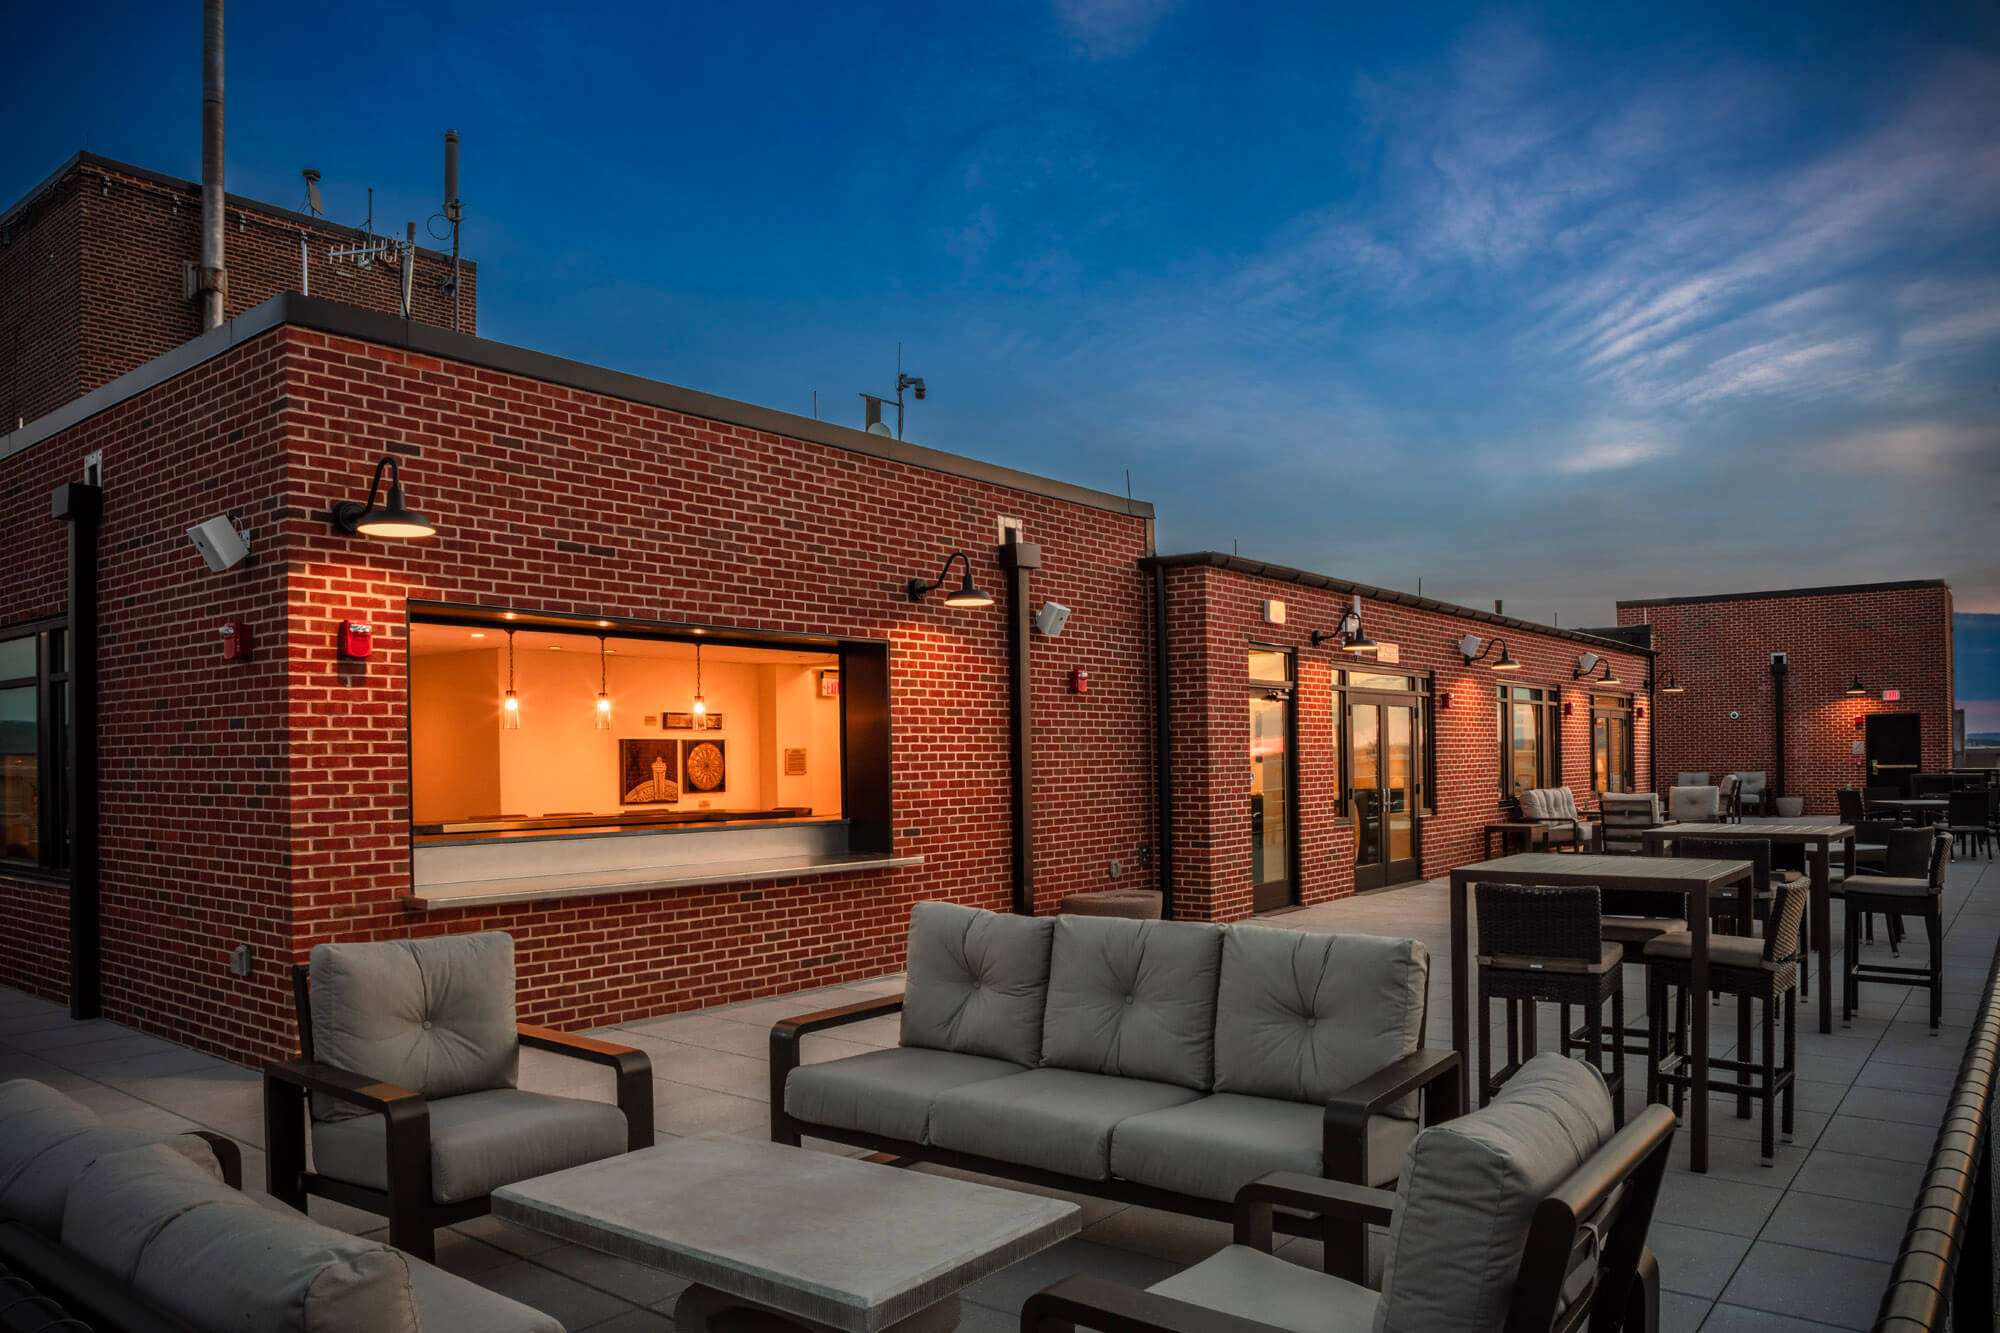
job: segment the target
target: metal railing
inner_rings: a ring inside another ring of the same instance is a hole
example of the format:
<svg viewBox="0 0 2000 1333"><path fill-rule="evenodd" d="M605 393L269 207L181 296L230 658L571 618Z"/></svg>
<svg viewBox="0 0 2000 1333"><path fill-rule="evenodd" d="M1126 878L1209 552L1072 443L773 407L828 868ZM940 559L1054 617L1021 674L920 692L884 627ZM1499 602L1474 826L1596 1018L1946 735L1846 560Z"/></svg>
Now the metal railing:
<svg viewBox="0 0 2000 1333"><path fill-rule="evenodd" d="M2000 948L1996 951L1982 1000L1873 1328L1879 1333L1930 1333L1950 1327L1959 1330L1995 1328L1995 1240L1991 1142L1996 1091L2000 1091Z"/></svg>

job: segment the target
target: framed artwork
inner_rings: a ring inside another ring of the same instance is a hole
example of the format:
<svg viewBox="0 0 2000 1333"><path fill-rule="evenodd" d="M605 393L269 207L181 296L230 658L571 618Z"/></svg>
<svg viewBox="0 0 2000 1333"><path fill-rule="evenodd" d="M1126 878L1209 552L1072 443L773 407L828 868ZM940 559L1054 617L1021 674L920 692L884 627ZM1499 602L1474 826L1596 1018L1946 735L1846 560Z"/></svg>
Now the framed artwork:
<svg viewBox="0 0 2000 1333"><path fill-rule="evenodd" d="M667 713L662 716L662 728L668 730L692 730L694 722L693 714L685 712Z"/></svg>
<svg viewBox="0 0 2000 1333"><path fill-rule="evenodd" d="M718 794L726 791L726 770L724 742L718 740L682 741L682 767L686 789L690 796Z"/></svg>
<svg viewBox="0 0 2000 1333"><path fill-rule="evenodd" d="M628 805L669 804L681 800L679 743L674 741L619 740L619 787L621 803Z"/></svg>
<svg viewBox="0 0 2000 1333"><path fill-rule="evenodd" d="M817 674L819 696L823 698L838 698L840 694L840 674L838 668L820 669Z"/></svg>

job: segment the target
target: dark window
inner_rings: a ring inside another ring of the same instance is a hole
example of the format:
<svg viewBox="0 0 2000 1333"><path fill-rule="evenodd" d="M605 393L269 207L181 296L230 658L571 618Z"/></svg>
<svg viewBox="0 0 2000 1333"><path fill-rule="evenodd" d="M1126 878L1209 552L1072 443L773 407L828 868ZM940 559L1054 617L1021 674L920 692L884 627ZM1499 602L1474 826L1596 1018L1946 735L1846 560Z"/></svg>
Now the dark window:
<svg viewBox="0 0 2000 1333"><path fill-rule="evenodd" d="M1530 686L1500 686L1496 688L1498 713L1499 793L1502 800L1511 800L1524 790L1546 788L1561 785L1559 689Z"/></svg>
<svg viewBox="0 0 2000 1333"><path fill-rule="evenodd" d="M64 633L53 626L0 631L0 862L58 871L67 867L69 842L66 811L68 679Z"/></svg>
<svg viewBox="0 0 2000 1333"><path fill-rule="evenodd" d="M1592 749L1593 787L1596 792L1630 792L1634 785L1633 718L1631 699L1625 696L1597 695L1592 697Z"/></svg>

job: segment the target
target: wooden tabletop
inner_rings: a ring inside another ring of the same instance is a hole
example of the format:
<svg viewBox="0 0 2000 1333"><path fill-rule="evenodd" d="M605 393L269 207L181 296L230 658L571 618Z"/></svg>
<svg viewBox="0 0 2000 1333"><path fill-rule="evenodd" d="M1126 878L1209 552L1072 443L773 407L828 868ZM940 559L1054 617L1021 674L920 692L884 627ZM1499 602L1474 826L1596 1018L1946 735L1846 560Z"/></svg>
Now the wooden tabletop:
<svg viewBox="0 0 2000 1333"><path fill-rule="evenodd" d="M1749 870L1749 862L1738 860L1644 857L1594 854L1521 853L1456 867L1450 873L1456 882L1501 878L1528 877L1538 882L1565 884L1589 883L1626 888L1654 888L1684 891L1691 883L1712 887L1743 877Z"/></svg>
<svg viewBox="0 0 2000 1333"><path fill-rule="evenodd" d="M1851 838L1856 830L1849 824L1762 822L1757 823L1691 823L1659 827L1642 831L1642 837L1648 841L1665 841L1681 837L1712 838L1763 839L1775 842L1815 842Z"/></svg>
<svg viewBox="0 0 2000 1333"><path fill-rule="evenodd" d="M1868 806L1892 809L1913 810L1927 809L1942 810L1948 807L1948 799L1941 797L1928 797L1924 798L1897 798L1875 799L1865 802Z"/></svg>

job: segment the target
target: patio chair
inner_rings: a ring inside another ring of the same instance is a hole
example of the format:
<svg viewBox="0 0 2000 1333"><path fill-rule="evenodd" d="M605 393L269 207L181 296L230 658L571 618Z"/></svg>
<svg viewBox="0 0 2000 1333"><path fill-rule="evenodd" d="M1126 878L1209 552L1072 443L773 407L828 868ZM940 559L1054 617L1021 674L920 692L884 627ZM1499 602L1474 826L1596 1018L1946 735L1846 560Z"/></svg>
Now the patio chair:
<svg viewBox="0 0 2000 1333"><path fill-rule="evenodd" d="M1988 859L1992 860L1994 835L1991 825L1992 804L1989 793L1981 791L1952 791L1947 798L1948 804L1944 831L1951 836L1960 849L1969 850L1984 845Z"/></svg>
<svg viewBox="0 0 2000 1333"><path fill-rule="evenodd" d="M1730 775L1740 780L1736 801L1738 817L1748 814L1763 815L1767 810L1767 776L1765 771L1746 771Z"/></svg>
<svg viewBox="0 0 2000 1333"><path fill-rule="evenodd" d="M1710 936L1708 986L1711 993L1753 1000L1760 1012L1760 1056L1754 1060L1741 1050L1731 1059L1711 1057L1710 1068L1737 1075L1737 1081L1711 1084L1711 1095L1732 1093L1762 1102L1761 1151L1764 1166L1772 1166L1775 1153L1774 1112L1782 1101L1782 1130L1788 1141L1793 1133L1796 1068L1796 1016L1802 922L1810 890L1794 883L1778 893L1771 909L1764 937ZM1692 934L1662 936L1645 946L1649 1022L1651 1029L1649 1100L1660 1100L1669 1088L1679 1109L1691 1081L1685 1058L1668 1051L1666 1023L1670 1011L1685 1028L1686 993L1691 981ZM1776 1052L1776 1010L1783 1007L1783 1063ZM1688 1036L1684 1030L1675 1046L1685 1052Z"/></svg>
<svg viewBox="0 0 2000 1333"><path fill-rule="evenodd" d="M1708 786L1713 784L1709 773L1705 771L1680 771L1676 779L1676 786Z"/></svg>
<svg viewBox="0 0 2000 1333"><path fill-rule="evenodd" d="M1608 793L1601 794L1599 814L1601 822L1600 849L1604 853L1638 855L1644 852L1643 834L1645 830L1658 827L1664 822L1660 798L1655 793Z"/></svg>
<svg viewBox="0 0 2000 1333"><path fill-rule="evenodd" d="M1940 1025L1942 1013L1942 882L1953 839L1943 830L1921 827L1894 829L1888 845L1885 876L1855 876L1845 884L1846 925L1843 946L1843 1024L1850 1023L1859 999L1859 984L1865 981L1925 987L1929 994L1929 1023L1934 1034ZM1928 964L1922 968L1867 962L1861 960L1856 918L1865 911L1892 913L1922 913L1929 944Z"/></svg>
<svg viewBox="0 0 2000 1333"><path fill-rule="evenodd" d="M1517 796L1520 821L1544 825L1549 829L1548 840L1550 846L1585 850L1591 846L1595 833L1595 824L1582 817L1576 805L1573 793L1565 786L1543 789L1526 789Z"/></svg>
<svg viewBox="0 0 2000 1333"><path fill-rule="evenodd" d="M1658 1268L1646 1242L1676 1123L1665 1107L1647 1106L1621 1131L1613 1131L1606 1092L1594 1070L1554 1054L1538 1056L1491 1106L1426 1129L1411 1146L1395 1192L1289 1173L1270 1174L1244 1187L1235 1200L1235 1244L1143 1291L1105 1279L1075 1275L1030 1296L1021 1310L1021 1333L1067 1333L1076 1327L1119 1333L1407 1333L1414 1330L1496 1333L1507 1330L1655 1329L1658 1321ZM1299 1210L1390 1227L1390 1254L1379 1291L1275 1257L1271 1252L1275 1209Z"/></svg>
<svg viewBox="0 0 2000 1333"><path fill-rule="evenodd" d="M1712 823L1718 821L1720 814L1720 788L1710 785L1674 786L1668 793L1667 813L1670 820L1676 823Z"/></svg>
<svg viewBox="0 0 2000 1333"><path fill-rule="evenodd" d="M1950 774L1919 774L1910 775L1910 795L1914 798L1927 798L1932 799L1948 797L1955 787L1955 781Z"/></svg>
<svg viewBox="0 0 2000 1333"><path fill-rule="evenodd" d="M1857 824L1867 817L1864 796L1860 790L1852 788L1841 788L1836 791L1839 822L1850 824Z"/></svg>
<svg viewBox="0 0 2000 1333"><path fill-rule="evenodd" d="M1614 1100L1614 1120L1623 1124L1624 1001L1621 944L1602 938L1599 890L1593 886L1541 886L1481 883L1474 885L1478 935L1477 1010L1480 1032L1477 1098L1483 1106L1535 1053L1538 1002L1559 1005L1561 1053L1568 1055L1574 1040L1570 1007L1582 1009L1581 1038L1587 1063L1603 1071L1606 1035L1611 1036L1611 1067L1604 1079ZM1506 1007L1507 1062L1497 1073L1492 1070L1491 1005L1496 998ZM1610 1001L1612 1015L1608 1025L1603 1018L1604 1002Z"/></svg>
<svg viewBox="0 0 2000 1333"><path fill-rule="evenodd" d="M1739 822L1742 815L1739 800L1742 783L1740 775L1731 774L1723 777L1718 785L1718 818L1723 822Z"/></svg>
<svg viewBox="0 0 2000 1333"><path fill-rule="evenodd" d="M1768 918L1775 895L1772 864L1773 844L1766 838L1711 838L1687 837L1674 839L1672 846L1675 857L1696 859L1748 861L1753 866L1750 886L1753 921L1762 921ZM1738 921L1738 894L1742 885L1729 885L1716 890L1707 898L1712 930L1733 934Z"/></svg>
<svg viewBox="0 0 2000 1333"><path fill-rule="evenodd" d="M456 936L314 947L309 965L292 969L302 1057L266 1066L264 1084L269 1193L303 1212L312 1194L388 1217L390 1244L424 1260L434 1257L433 1229L489 1212L491 1190L519 1181L653 1145L651 1061L639 1050L516 1023L513 940L502 932ZM609 1066L615 1071L617 1104L535 1093L515 1086L519 1050L522 1046ZM313 1166L306 1164L308 1093Z"/></svg>

